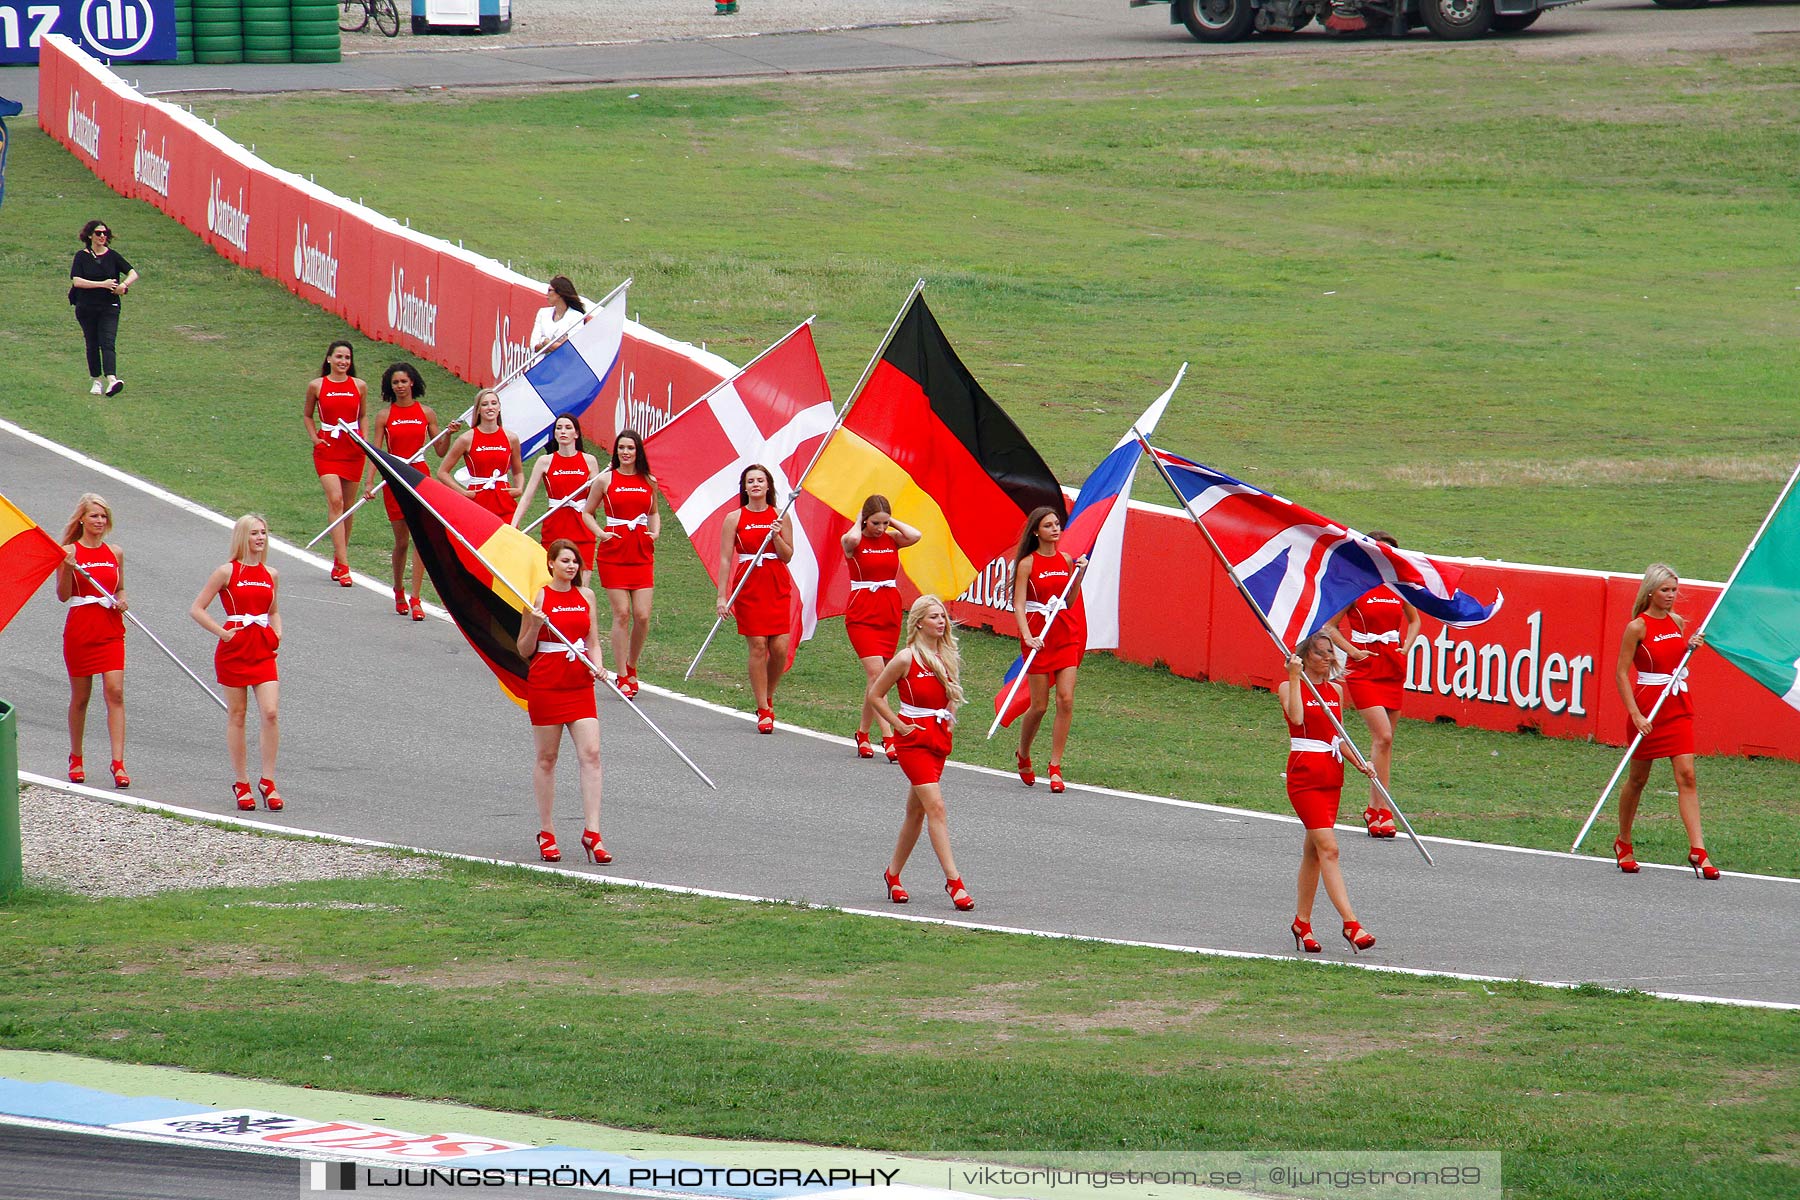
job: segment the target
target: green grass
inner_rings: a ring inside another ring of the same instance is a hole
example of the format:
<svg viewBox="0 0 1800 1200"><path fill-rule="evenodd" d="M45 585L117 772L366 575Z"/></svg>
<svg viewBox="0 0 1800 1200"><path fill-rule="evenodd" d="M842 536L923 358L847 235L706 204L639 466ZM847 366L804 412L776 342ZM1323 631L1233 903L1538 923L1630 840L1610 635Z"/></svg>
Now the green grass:
<svg viewBox="0 0 1800 1200"><path fill-rule="evenodd" d="M536 879L496 869L451 864L444 880L344 882L95 901L36 893L13 904L0 927L0 966L9 981L0 1037L6 1046L179 1066L324 1088L437 1099L676 1133L970 1154L1008 1150L1501 1149L1510 1194L1531 1197L1791 1196L1800 1172L1796 1015L1652 1001L1640 996L1407 977L913 927L775 905L745 905Z"/></svg>

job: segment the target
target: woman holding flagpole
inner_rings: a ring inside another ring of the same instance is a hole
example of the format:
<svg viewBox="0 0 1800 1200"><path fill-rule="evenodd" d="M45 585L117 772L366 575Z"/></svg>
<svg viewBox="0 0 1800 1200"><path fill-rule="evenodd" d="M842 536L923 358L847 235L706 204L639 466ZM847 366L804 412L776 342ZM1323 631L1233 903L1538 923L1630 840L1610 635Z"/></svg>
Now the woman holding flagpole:
<svg viewBox="0 0 1800 1200"><path fill-rule="evenodd" d="M1678 794L1678 811L1689 840L1688 862L1699 879L1715 880L1721 877L1704 847L1694 759L1693 711L1682 662L1691 644L1684 634L1685 622L1672 611L1680 597L1679 578L1670 566L1657 562L1647 568L1636 597L1631 620L1624 629L1615 677L1632 732L1639 738L1619 798L1619 833L1614 845L1616 864L1625 873L1639 872L1631 840L1633 824L1654 760L1670 758ZM1667 690L1653 722L1648 715ZM1691 643L1695 648L1704 643L1698 634Z"/></svg>
<svg viewBox="0 0 1800 1200"><path fill-rule="evenodd" d="M774 701L776 686L788 667L792 624L793 582L787 565L793 554L792 518L774 507L773 474L761 464L751 464L741 472L738 493L740 508L726 516L721 529L717 609L719 618L735 617L740 634L747 639L749 679L755 702L758 733L773 734L775 724Z"/></svg>
<svg viewBox="0 0 1800 1200"><path fill-rule="evenodd" d="M575 286L567 276L558 274L550 280L545 293L549 306L538 311L534 319L530 342L533 353L545 353L563 339L584 320L587 309Z"/></svg>
<svg viewBox="0 0 1800 1200"><path fill-rule="evenodd" d="M87 713L96 674L101 678L111 753L110 769L116 789L127 789L131 782L123 763L126 721L123 681L125 655L123 614L129 607L124 589L125 551L105 542L113 527L112 509L100 495L88 492L80 497L60 540L66 557L57 574L57 597L68 606L63 637L63 654L70 681L68 778L75 783L85 782L83 747Z"/></svg>
<svg viewBox="0 0 1800 1200"><path fill-rule="evenodd" d="M473 408L473 426L456 439L440 461L436 475L442 482L461 491L481 506L507 522L512 520L516 507L513 499L523 474L519 438L501 425L502 404L498 392L491 388L478 391ZM464 459L468 482L465 487L455 479L453 472Z"/></svg>
<svg viewBox="0 0 1800 1200"><path fill-rule="evenodd" d="M338 520L353 502L363 474L365 458L355 439L346 435L361 432L367 391L366 384L356 376L352 344L339 339L330 343L318 377L307 384L303 404L303 425L311 443L315 469L325 494L333 549L331 579L345 587L352 586L347 555L352 519Z"/></svg>
<svg viewBox="0 0 1800 1200"><path fill-rule="evenodd" d="M1370 838L1395 838L1394 813L1388 809L1380 789L1389 786L1394 726L1403 704L1406 657L1420 633L1421 619L1416 609L1385 586L1373 589L1359 598L1327 632L1348 661L1345 682L1351 702L1370 732L1372 763L1379 786L1371 781L1370 800L1362 815ZM1376 530L1366 535L1375 542L1398 548L1397 540L1388 532Z"/></svg>
<svg viewBox="0 0 1800 1200"><path fill-rule="evenodd" d="M278 602L279 572L267 566L268 523L259 514L245 514L233 525L229 561L213 571L189 610L194 620L219 640L214 657L216 678L227 694L227 750L236 777L231 790L238 809L248 811L257 807L247 775L246 720L249 694L254 693L260 713L259 747L262 773L258 786L267 810L280 811L285 805L272 779L279 745L277 656L282 633ZM226 615L222 624L206 611L217 596Z"/></svg>
<svg viewBox="0 0 1800 1200"><path fill-rule="evenodd" d="M589 485L598 473L597 459L585 450L575 417L563 413L552 422L552 450L538 457L511 517L511 525L519 528L540 484L544 486L551 507L541 525L540 540L545 547L564 539L575 545L585 570L592 570L599 526L589 512Z"/></svg>
<svg viewBox="0 0 1800 1200"><path fill-rule="evenodd" d="M945 889L957 911L970 911L975 904L960 876L950 846L947 818L940 783L944 765L951 750L955 711L963 702L959 650L947 608L939 597L924 594L913 603L906 618L906 644L888 662L866 690L866 701L885 724L897 732L900 764L909 782L906 809L892 857L883 874L890 901L899 905L911 899L899 878L923 828L928 827L930 842L945 875ZM888 705L887 696L897 685L901 702L898 714Z"/></svg>
<svg viewBox="0 0 1800 1200"><path fill-rule="evenodd" d="M422 471L429 470L423 452L435 441L439 433L435 412L423 402L425 382L413 365L404 361L391 364L382 375L380 388L384 405L376 432L376 444L396 456L412 463ZM381 492L394 539L391 561L395 611L417 622L424 620L421 597L423 566L416 550L411 551L411 595L405 590L405 570L410 547L409 529L390 488ZM371 462L364 461L363 499L373 498L375 470ZM450 431L460 428L460 423L452 421Z"/></svg>
<svg viewBox="0 0 1800 1200"><path fill-rule="evenodd" d="M1342 741L1333 718L1341 720L1342 692L1333 678L1337 665L1333 639L1322 630L1303 640L1288 660L1287 679L1278 687L1278 697L1289 728L1290 746L1285 777L1288 797L1306 832L1299 872L1296 914L1290 929L1298 950L1318 954L1322 948L1313 936L1310 918L1319 884L1323 880L1328 897L1343 919L1342 935L1356 954L1375 945L1375 937L1361 927L1350 904L1339 863L1340 854L1334 831L1344 777ZM1351 746L1351 760L1356 769L1373 778L1372 769Z"/></svg>
<svg viewBox="0 0 1800 1200"><path fill-rule="evenodd" d="M610 638L621 689L628 699L638 694L637 664L646 643L653 600L655 544L660 534L661 520L656 498L657 486L640 433L628 428L616 434L608 470L604 471L589 498L588 511L604 507L605 529L599 538L597 557L599 580L607 594L611 613Z"/></svg>
<svg viewBox="0 0 1800 1200"><path fill-rule="evenodd" d="M876 680L895 653L900 638L902 610L898 585L899 551L918 542L922 534L893 518L891 502L879 493L865 498L857 526L845 534L840 542L850 568L851 592L844 628L870 685ZM866 697L855 736L857 756L869 760L875 755L868 738L872 722L878 720L873 704ZM890 763L900 761L890 724L881 721L882 747Z"/></svg>
<svg viewBox="0 0 1800 1200"><path fill-rule="evenodd" d="M1051 793L1063 793L1065 785L1060 768L1072 720L1076 678L1087 640L1086 615L1076 574L1086 566L1087 558L1072 559L1058 549L1063 530L1057 511L1042 505L1030 513L1016 551L1013 585L1014 610L1023 656L1037 652L1029 667L1030 704L1020 720L1020 739L1016 753L1018 776L1030 787L1036 778L1030 758L1033 741L1054 695L1056 707L1048 772ZM1060 613L1054 622L1049 621L1052 613Z"/></svg>
<svg viewBox="0 0 1800 1200"><path fill-rule="evenodd" d="M546 550L551 579L522 617L517 648L529 660L528 709L536 750L532 787L539 815L538 849L543 862L560 862L561 855L552 827L555 772L564 729L576 747L584 817L581 845L590 862L604 864L613 861L599 834L602 777L595 686L597 671L584 659L598 643L597 607L592 591L578 583L583 566L578 546L566 539L556 539Z"/></svg>

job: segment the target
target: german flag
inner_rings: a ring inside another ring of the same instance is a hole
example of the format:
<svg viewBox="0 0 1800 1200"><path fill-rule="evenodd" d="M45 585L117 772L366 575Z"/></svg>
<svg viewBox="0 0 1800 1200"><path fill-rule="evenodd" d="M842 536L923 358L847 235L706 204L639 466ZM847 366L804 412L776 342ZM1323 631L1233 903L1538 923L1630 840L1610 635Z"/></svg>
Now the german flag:
<svg viewBox="0 0 1800 1200"><path fill-rule="evenodd" d="M0 494L0 628L4 628L48 577L66 557L63 548L4 496Z"/></svg>
<svg viewBox="0 0 1800 1200"><path fill-rule="evenodd" d="M1064 514L1064 496L1050 470L1015 423L983 389L955 353L920 293L915 292L863 387L806 480L805 488L841 515L856 521L866 496L879 493L892 501L894 517L922 531L921 542L900 552L904 571L919 590L948 598L960 594L989 562L1015 545L1028 510L1045 504Z"/></svg>
<svg viewBox="0 0 1800 1200"><path fill-rule="evenodd" d="M364 443L364 448L390 488L411 532L412 540L445 608L476 653L495 675L503 692L522 708L526 704L528 662L516 649L524 604L519 594L534 599L550 580L544 549L539 542L504 522L456 490L399 459ZM450 532L451 528L480 552L479 558ZM513 587L495 576L497 570Z"/></svg>

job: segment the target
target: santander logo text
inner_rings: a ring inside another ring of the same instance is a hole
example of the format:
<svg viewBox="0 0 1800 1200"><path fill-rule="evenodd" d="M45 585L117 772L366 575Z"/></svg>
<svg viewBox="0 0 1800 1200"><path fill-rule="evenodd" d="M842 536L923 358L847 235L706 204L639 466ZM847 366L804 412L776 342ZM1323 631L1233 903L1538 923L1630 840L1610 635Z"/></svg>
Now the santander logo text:
<svg viewBox="0 0 1800 1200"><path fill-rule="evenodd" d="M251 221L241 186L237 191L235 204L224 194L220 178L213 174L210 181L207 220L208 231L215 233L241 252L248 252L248 228Z"/></svg>
<svg viewBox="0 0 1800 1200"><path fill-rule="evenodd" d="M1418 637L1408 655L1406 689L1512 707L1528 712L1540 709L1551 715L1585 716L1589 710L1595 663L1592 654L1543 653L1542 611L1533 611L1526 619L1526 640L1514 650L1500 641L1477 644L1445 626L1434 638Z"/></svg>
<svg viewBox="0 0 1800 1200"><path fill-rule="evenodd" d="M674 384L672 380L663 384L664 395L660 399L648 394L641 397L637 393L638 376L635 371L626 373L615 408L615 430L633 429L647 435L660 429L672 419L675 411Z"/></svg>
<svg viewBox="0 0 1800 1200"><path fill-rule="evenodd" d="M406 269L397 266L392 269L390 277L390 291L387 303L387 320L391 329L417 339L427 346L436 346L438 305L431 300L431 278L426 275L422 293L407 291Z"/></svg>
<svg viewBox="0 0 1800 1200"><path fill-rule="evenodd" d="M338 260L334 252L334 235L328 234L322 248L309 241L310 227L305 221L297 221L293 264L295 277L298 282L312 287L329 297L336 298L337 291Z"/></svg>
<svg viewBox="0 0 1800 1200"><path fill-rule="evenodd" d="M494 339L492 344L490 365L493 378L497 381L507 378L523 368L530 357L530 349L525 341L513 341L511 334L510 315L497 311Z"/></svg>
<svg viewBox="0 0 1800 1200"><path fill-rule="evenodd" d="M140 129L133 165L134 180L165 198L169 198L170 190L171 164L166 152L166 137L160 140L156 150L151 149L146 132Z"/></svg>
<svg viewBox="0 0 1800 1200"><path fill-rule="evenodd" d="M101 130L98 120L98 105L94 105L91 113L82 109L80 92L76 90L71 97L67 121L67 135L73 143L98 162L100 155L100 144Z"/></svg>

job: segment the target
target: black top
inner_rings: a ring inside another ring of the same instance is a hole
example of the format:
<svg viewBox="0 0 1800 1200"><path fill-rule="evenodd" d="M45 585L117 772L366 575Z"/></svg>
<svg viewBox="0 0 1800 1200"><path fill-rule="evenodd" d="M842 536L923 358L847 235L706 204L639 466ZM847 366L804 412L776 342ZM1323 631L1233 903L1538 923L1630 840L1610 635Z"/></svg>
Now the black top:
<svg viewBox="0 0 1800 1200"><path fill-rule="evenodd" d="M87 249L76 252L71 269L71 277L95 281L116 281L124 278L133 268L123 256L109 247L97 256ZM109 291L90 288L71 288L72 301L77 307L94 308L119 307L120 297Z"/></svg>

